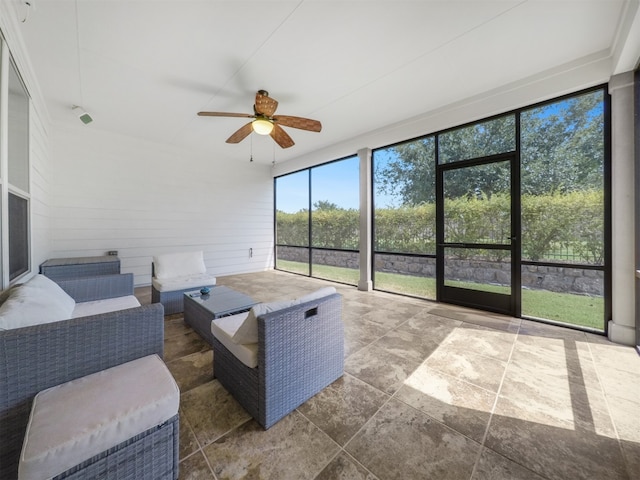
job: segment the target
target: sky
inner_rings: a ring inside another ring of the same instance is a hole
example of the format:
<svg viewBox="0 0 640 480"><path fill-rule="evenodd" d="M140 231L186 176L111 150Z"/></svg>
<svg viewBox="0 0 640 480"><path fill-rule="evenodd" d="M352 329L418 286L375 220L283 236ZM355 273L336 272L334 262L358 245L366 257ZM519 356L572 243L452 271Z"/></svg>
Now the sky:
<svg viewBox="0 0 640 480"><path fill-rule="evenodd" d="M311 168L312 190L312 204L318 201L328 201L335 204L344 209L359 209L359 160L356 155L343 160ZM284 176L277 179L277 209L289 213L293 213L309 207L309 169L300 172Z"/></svg>
<svg viewBox="0 0 640 480"><path fill-rule="evenodd" d="M359 159L356 155L346 159L311 168L312 188L312 204L318 201L328 201L344 209L359 209ZM277 209L289 213L294 213L309 207L308 202L309 175L308 170L279 177L276 184L277 192ZM385 206L397 203L392 196L377 193L375 198L377 206Z"/></svg>

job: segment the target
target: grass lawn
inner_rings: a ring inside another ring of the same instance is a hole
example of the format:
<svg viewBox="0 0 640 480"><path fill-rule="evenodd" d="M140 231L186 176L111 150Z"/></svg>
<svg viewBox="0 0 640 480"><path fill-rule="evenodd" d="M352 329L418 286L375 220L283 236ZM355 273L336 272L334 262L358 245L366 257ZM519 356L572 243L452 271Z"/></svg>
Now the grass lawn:
<svg viewBox="0 0 640 480"><path fill-rule="evenodd" d="M604 297L596 297L538 290L522 289L522 315L555 321L604 331ZM375 272L375 289L415 296L430 299L436 299L436 285L435 278L430 278ZM359 278L359 270L313 264L313 276L349 284L357 285ZM308 264L277 259L277 268L291 272L308 274ZM463 282L448 282L453 286L478 289L475 284ZM502 292L505 287L483 285L481 290Z"/></svg>

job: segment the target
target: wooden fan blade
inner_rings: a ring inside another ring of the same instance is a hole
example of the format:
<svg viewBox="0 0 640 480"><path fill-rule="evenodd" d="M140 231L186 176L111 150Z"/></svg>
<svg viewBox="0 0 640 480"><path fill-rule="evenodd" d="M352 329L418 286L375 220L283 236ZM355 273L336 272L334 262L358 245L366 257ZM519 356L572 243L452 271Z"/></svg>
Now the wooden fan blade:
<svg viewBox="0 0 640 480"><path fill-rule="evenodd" d="M294 145L294 142L288 134L278 125L274 123L274 127L270 135L276 142L282 148L288 148Z"/></svg>
<svg viewBox="0 0 640 480"><path fill-rule="evenodd" d="M257 114L266 116L271 117L274 113L279 103L274 99L268 96L267 92L261 89L256 95L255 103L254 108Z"/></svg>
<svg viewBox="0 0 640 480"><path fill-rule="evenodd" d="M273 118L273 120L281 125L304 130L316 132L320 132L322 128L321 122L307 118L292 116L279 115Z"/></svg>
<svg viewBox="0 0 640 480"><path fill-rule="evenodd" d="M198 112L199 117L200 116L204 116L227 117L238 117L251 118L255 118L255 115L249 114L239 113L217 112Z"/></svg>
<svg viewBox="0 0 640 480"><path fill-rule="evenodd" d="M226 140L226 143L238 143L248 136L253 131L252 126L252 122L249 122L239 129Z"/></svg>

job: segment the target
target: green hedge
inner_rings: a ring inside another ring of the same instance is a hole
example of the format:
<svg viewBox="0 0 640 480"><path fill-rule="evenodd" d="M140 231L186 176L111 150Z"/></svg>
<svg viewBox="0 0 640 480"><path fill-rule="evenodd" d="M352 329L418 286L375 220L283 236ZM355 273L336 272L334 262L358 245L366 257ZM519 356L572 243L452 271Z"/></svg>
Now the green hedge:
<svg viewBox="0 0 640 480"><path fill-rule="evenodd" d="M580 191L563 194L536 195L523 195L521 199L522 209L522 237L523 259L536 261L543 260L564 260L576 263L601 264L603 260L603 234L604 230L603 207L604 197L602 191ZM508 243L510 235L509 196L496 194L489 198L473 199L461 198L445 200L445 208L447 221L445 225L445 241L450 242L483 242ZM377 209L375 213L375 250L402 253L435 254L435 237L436 213L434 203L411 207ZM358 249L359 227L359 212L354 209L332 209L312 211L313 247L345 249ZM277 223L277 240L278 244L308 246L308 211L302 211L291 214L278 211L276 215ZM490 252L495 257L505 256L508 252L496 250Z"/></svg>

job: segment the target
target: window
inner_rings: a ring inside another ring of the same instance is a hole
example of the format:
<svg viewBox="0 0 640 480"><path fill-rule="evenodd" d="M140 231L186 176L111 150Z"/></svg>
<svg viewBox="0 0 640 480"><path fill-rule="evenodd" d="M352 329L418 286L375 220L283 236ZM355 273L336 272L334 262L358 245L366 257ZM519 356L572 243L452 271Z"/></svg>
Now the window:
<svg viewBox="0 0 640 480"><path fill-rule="evenodd" d="M9 277L10 281L18 277L28 271L29 267L28 214L28 201L10 192L8 204L9 206L9 250L10 254L9 259Z"/></svg>
<svg viewBox="0 0 640 480"><path fill-rule="evenodd" d="M29 192L29 97L14 64L10 61L8 107L8 170L9 182L11 186L24 192Z"/></svg>
<svg viewBox="0 0 640 480"><path fill-rule="evenodd" d="M606 232L608 187L605 182L608 163L606 143L608 124L606 113L607 92L605 88L596 88L544 103L373 151L374 259L374 288L432 299L443 298L438 291L438 275L442 275L442 285L446 285L450 274L466 288L476 290L486 283L489 293L507 287L514 297L509 307L513 314L600 331L605 331L605 293L608 280L605 265L609 243ZM441 254L436 247L436 238L441 238L444 243L466 245L466 249L444 248ZM436 263L444 258L453 260L440 269ZM496 247L486 251L481 246L488 243ZM438 208L442 208L442 220L437 220ZM437 184L439 170L442 174L442 184ZM486 256L499 265L491 267Z"/></svg>
<svg viewBox="0 0 640 480"><path fill-rule="evenodd" d="M7 105L0 105L5 110L8 121L7 130L7 137L0 140L7 144L7 156L0 159L8 177L0 179L2 192L1 198L6 207L7 217L2 219L2 227L8 234L8 243L2 245L2 249L8 253L8 265L3 265L2 274L4 288L7 281L11 282L30 271L30 209L29 116L30 100L26 89L15 65L9 55L6 44L1 44L2 57L10 59L1 63L2 68L8 67L7 83L0 85L1 89L7 92Z"/></svg>
<svg viewBox="0 0 640 480"><path fill-rule="evenodd" d="M604 170L605 166L605 138L604 91L600 89L523 111L521 116L522 140L521 166L522 238L522 315L544 318L604 331L603 318L604 314L605 204ZM553 303L543 299L553 297Z"/></svg>
<svg viewBox="0 0 640 480"><path fill-rule="evenodd" d="M276 267L282 270L306 275L310 275L309 264L309 231L310 226L309 217L309 169L286 175L275 179L276 198L275 202L276 236Z"/></svg>
<svg viewBox="0 0 640 480"><path fill-rule="evenodd" d="M355 285L359 279L359 160L357 156L347 158L279 177L275 178L276 204L276 268L288 271Z"/></svg>
<svg viewBox="0 0 640 480"><path fill-rule="evenodd" d="M377 289L432 299L436 298L435 270L436 238L435 136L429 136L373 151L374 237L374 284Z"/></svg>

